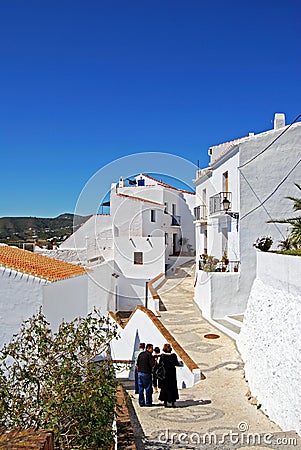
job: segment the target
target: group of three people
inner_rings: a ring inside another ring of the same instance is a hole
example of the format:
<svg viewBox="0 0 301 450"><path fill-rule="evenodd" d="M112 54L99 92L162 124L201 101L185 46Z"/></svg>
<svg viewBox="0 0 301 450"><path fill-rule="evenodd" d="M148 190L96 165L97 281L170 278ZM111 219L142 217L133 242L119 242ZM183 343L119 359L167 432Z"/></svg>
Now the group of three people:
<svg viewBox="0 0 301 450"><path fill-rule="evenodd" d="M172 351L172 347L169 343L164 344L161 355L159 348L155 348L155 354L153 355L154 348L152 344L146 344L141 343L136 354L135 387L135 392L139 394L139 406L152 406L153 378L156 380L156 370L163 366L164 368L164 377L161 376L158 380L158 386L160 389L159 400L163 401L166 408L170 402L172 407L175 407L175 402L179 397L177 385L176 366L182 366L183 364ZM155 389L157 387L155 382Z"/></svg>

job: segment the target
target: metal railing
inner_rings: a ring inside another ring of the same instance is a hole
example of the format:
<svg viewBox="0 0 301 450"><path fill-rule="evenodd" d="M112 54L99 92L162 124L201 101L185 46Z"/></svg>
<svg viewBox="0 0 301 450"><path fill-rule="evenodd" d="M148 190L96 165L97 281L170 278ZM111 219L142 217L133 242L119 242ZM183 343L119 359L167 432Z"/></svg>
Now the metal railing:
<svg viewBox="0 0 301 450"><path fill-rule="evenodd" d="M200 259L199 262L199 270L202 270L208 272L237 272L239 271L240 261L236 260L231 260L226 264L223 262L213 258L212 260L204 260Z"/></svg>
<svg viewBox="0 0 301 450"><path fill-rule="evenodd" d="M223 191L225 192L220 192L217 194L209 198L209 215L224 211L223 201L226 199L230 202L230 206L229 210L231 210L232 196L232 192L227 192Z"/></svg>
<svg viewBox="0 0 301 450"><path fill-rule="evenodd" d="M181 217L176 215L174 215L173 214L172 219L171 225L174 226L180 226L181 224Z"/></svg>
<svg viewBox="0 0 301 450"><path fill-rule="evenodd" d="M198 220L207 220L207 210L206 205L202 205L195 207L194 210L195 219Z"/></svg>

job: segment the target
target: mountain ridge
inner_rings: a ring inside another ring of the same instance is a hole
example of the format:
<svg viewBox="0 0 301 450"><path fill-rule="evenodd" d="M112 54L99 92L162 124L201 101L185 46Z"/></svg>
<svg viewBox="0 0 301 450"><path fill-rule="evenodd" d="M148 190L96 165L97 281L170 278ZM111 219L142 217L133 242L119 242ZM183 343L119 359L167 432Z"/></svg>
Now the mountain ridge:
<svg viewBox="0 0 301 450"><path fill-rule="evenodd" d="M5 243L32 242L36 240L47 240L52 239L63 240L70 235L83 223L91 216L85 216L75 215L71 213L64 213L52 218L27 216L13 217L0 217L0 241ZM74 227L74 218L76 220L76 224Z"/></svg>

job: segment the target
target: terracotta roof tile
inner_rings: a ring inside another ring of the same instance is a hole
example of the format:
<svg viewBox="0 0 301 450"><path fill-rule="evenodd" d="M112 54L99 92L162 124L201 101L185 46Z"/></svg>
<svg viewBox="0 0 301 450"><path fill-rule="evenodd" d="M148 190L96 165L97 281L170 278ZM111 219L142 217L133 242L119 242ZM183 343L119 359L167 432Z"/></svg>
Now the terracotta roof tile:
<svg viewBox="0 0 301 450"><path fill-rule="evenodd" d="M6 267L28 274L51 281L55 281L68 278L86 273L86 269L80 266L79 266L28 251L8 246L0 246L0 265Z"/></svg>

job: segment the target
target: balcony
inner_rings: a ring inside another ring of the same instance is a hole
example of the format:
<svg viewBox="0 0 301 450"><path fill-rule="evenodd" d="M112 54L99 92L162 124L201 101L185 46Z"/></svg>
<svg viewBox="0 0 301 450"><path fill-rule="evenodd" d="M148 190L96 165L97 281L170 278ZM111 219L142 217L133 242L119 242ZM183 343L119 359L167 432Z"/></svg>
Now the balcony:
<svg viewBox="0 0 301 450"><path fill-rule="evenodd" d="M225 199L229 201L230 205L228 210L231 210L232 196L232 192L225 192L225 191L217 194L209 198L209 214L212 215L218 215L222 213L223 216L225 212L224 204L223 203Z"/></svg>
<svg viewBox="0 0 301 450"><path fill-rule="evenodd" d="M240 261L236 260L227 260L226 263L222 261L220 261L216 258L213 258L208 260L200 259L199 262L199 269L200 271L211 272L237 272L239 271Z"/></svg>
<svg viewBox="0 0 301 450"><path fill-rule="evenodd" d="M181 224L181 217L176 215L173 215L172 218L171 226L180 226Z"/></svg>
<svg viewBox="0 0 301 450"><path fill-rule="evenodd" d="M195 221L197 221L201 223L206 223L207 221L207 210L206 205L202 205L195 207L194 210Z"/></svg>

